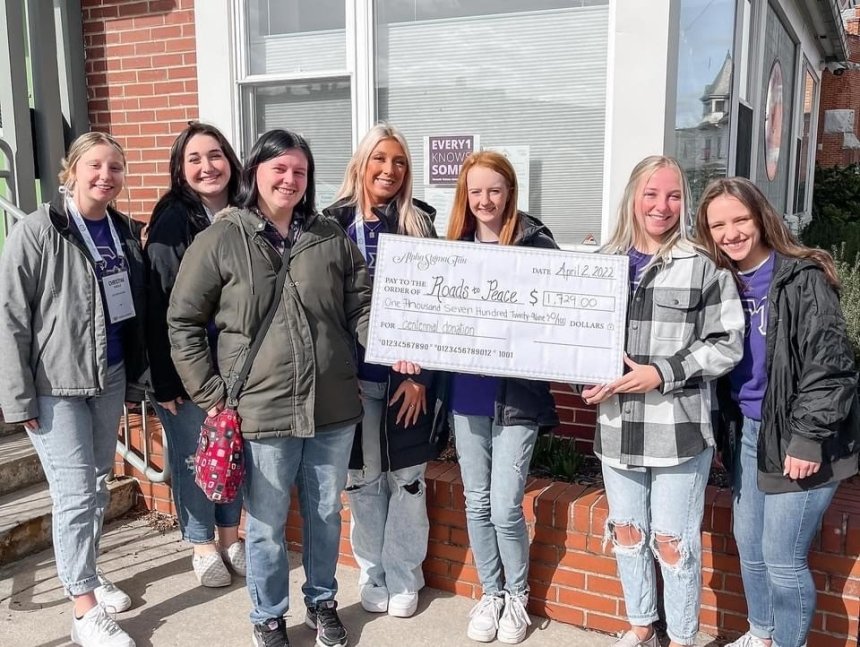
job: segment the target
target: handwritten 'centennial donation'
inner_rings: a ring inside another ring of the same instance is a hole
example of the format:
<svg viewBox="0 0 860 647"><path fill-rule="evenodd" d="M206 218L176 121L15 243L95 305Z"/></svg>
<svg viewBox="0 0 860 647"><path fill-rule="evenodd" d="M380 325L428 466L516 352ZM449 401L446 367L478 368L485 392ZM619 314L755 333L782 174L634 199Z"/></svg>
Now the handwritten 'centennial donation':
<svg viewBox="0 0 860 647"><path fill-rule="evenodd" d="M366 361L388 364L400 359L412 360L427 368L582 383L605 383L622 374L625 318L628 292L628 257L434 240L382 235L379 240Z"/></svg>

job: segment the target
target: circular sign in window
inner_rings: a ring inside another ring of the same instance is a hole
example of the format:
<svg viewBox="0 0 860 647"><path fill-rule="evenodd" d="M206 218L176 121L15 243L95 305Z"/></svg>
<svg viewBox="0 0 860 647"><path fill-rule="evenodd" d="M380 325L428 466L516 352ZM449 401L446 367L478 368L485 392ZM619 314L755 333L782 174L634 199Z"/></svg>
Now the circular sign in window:
<svg viewBox="0 0 860 647"><path fill-rule="evenodd" d="M781 144L783 120L783 75L781 66L778 60L775 60L772 66L767 87L765 120L764 129L765 161L765 168L768 179L772 181L776 178L781 149Z"/></svg>

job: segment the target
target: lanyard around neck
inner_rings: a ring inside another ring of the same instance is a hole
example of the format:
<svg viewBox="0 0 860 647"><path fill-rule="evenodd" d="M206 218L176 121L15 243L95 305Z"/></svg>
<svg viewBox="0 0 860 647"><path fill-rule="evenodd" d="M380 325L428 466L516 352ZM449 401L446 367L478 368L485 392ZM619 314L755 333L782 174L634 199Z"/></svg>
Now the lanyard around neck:
<svg viewBox="0 0 860 647"><path fill-rule="evenodd" d="M103 258L96 245L84 221L83 217L77 207L72 198L67 196L65 202L66 209L72 220L76 225L85 245L96 263L101 263ZM117 232L109 215L105 214L109 230L114 243L116 256L125 257Z"/></svg>

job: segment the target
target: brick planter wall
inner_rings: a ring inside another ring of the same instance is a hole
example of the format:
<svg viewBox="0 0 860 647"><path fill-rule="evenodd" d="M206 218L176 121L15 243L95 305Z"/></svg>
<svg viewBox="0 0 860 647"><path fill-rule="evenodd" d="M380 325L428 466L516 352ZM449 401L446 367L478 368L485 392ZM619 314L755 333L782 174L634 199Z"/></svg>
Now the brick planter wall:
<svg viewBox="0 0 860 647"><path fill-rule="evenodd" d="M594 630L613 633L623 629L625 609L611 546L603 547L604 527L608 506L602 488L532 478L527 482L524 509L532 538L530 578L531 592L530 611L535 614ZM818 606L809 643L810 647L857 647L860 596L860 485L850 481L840 488L824 519L822 530L813 545L810 563L819 593ZM427 585L476 599L482 595L466 532L464 491L457 463L430 462L426 475L430 538L424 569ZM731 532L731 496L729 490L708 486L703 526L703 581L701 632L715 636L735 637L746 630L745 605L736 547ZM168 486L150 483L128 465L118 460L116 472L139 478L142 503L148 508L175 515ZM301 550L301 523L295 494L288 519L287 538L291 550ZM340 552L341 563L356 567L349 542L349 512L345 497ZM160 428L153 416L148 421L153 440L152 455L156 462L161 461ZM142 436L138 416L131 416L132 443L139 447Z"/></svg>

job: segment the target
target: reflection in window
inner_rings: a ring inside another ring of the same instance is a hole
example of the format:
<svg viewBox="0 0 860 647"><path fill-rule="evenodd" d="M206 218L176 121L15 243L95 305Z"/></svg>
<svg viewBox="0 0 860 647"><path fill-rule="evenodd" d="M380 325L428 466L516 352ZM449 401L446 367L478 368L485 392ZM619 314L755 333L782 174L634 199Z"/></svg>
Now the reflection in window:
<svg viewBox="0 0 860 647"><path fill-rule="evenodd" d="M675 147L673 152L688 175L694 200L697 200L708 181L715 177L725 176L728 168L728 146L729 136L733 65L732 58L736 0L681 0L678 30L678 72L675 123Z"/></svg>
<svg viewBox="0 0 860 647"><path fill-rule="evenodd" d="M817 89L817 82L810 70L806 69L804 79L802 106L802 129L797 148L796 181L794 207L794 213L798 214L806 212L806 205L807 187L810 180L810 142L813 110Z"/></svg>

